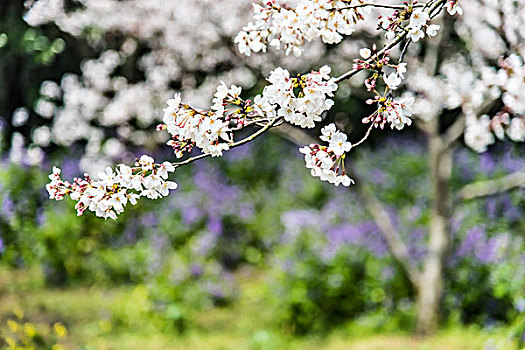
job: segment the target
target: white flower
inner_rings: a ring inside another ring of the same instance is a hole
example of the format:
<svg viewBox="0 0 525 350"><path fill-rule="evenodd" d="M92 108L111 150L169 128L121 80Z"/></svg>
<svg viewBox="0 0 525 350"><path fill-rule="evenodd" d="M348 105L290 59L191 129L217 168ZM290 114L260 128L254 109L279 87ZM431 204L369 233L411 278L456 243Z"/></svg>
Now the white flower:
<svg viewBox="0 0 525 350"><path fill-rule="evenodd" d="M214 96L215 96L216 99L223 100L228 94L229 90L225 83L222 80L221 83L217 88L217 91Z"/></svg>
<svg viewBox="0 0 525 350"><path fill-rule="evenodd" d="M394 72L389 75L384 74L383 77L384 82L386 83L389 88L393 90L397 89L399 85L400 85L402 80L400 76L395 72Z"/></svg>
<svg viewBox="0 0 525 350"><path fill-rule="evenodd" d="M326 43L334 44L342 41L344 35L351 35L355 30L355 24L363 18L362 14L368 11L360 8L348 9L340 9L346 5L343 1L322 0L318 1L302 0L298 2L296 8L284 8L276 0L265 1L265 6L253 5L254 13L253 20L239 32L235 39L241 53L248 55L252 52L266 51L268 45L278 49L284 49L287 55L292 54L299 56L303 53L303 44L319 37Z"/></svg>
<svg viewBox="0 0 525 350"><path fill-rule="evenodd" d="M335 124L333 123L330 124L325 126L321 129L322 136L320 136L320 139L327 142L330 142L331 139L334 134L337 130Z"/></svg>
<svg viewBox="0 0 525 350"><path fill-rule="evenodd" d="M216 144L218 145L209 145L207 148L209 154L213 157L215 157L222 156L223 152L229 150L229 146L227 144L221 143Z"/></svg>
<svg viewBox="0 0 525 350"><path fill-rule="evenodd" d="M522 117L518 116L511 119L510 124L506 132L508 136L512 141L517 142L524 142L525 140L525 117L521 116Z"/></svg>
<svg viewBox="0 0 525 350"><path fill-rule="evenodd" d="M338 131L339 132L334 133L329 143L329 150L333 152L336 156L342 156L342 155L350 150L352 146L350 142L347 141L347 135L343 133Z"/></svg>
<svg viewBox="0 0 525 350"><path fill-rule="evenodd" d="M366 60L367 59L371 56L371 50L367 48L363 48L359 50L359 53L362 58Z"/></svg>
<svg viewBox="0 0 525 350"><path fill-rule="evenodd" d="M112 169L110 167L106 167L105 172L99 172L98 174L98 178L99 176L101 182L107 186L111 186L114 184L115 176Z"/></svg>
<svg viewBox="0 0 525 350"><path fill-rule="evenodd" d="M337 85L329 75L331 70L328 66L324 66L317 72L312 72L302 76L295 87L288 71L279 67L272 71L268 79L271 84L264 89L262 97L256 99L256 104L263 104L268 103L272 105L277 114L282 117L288 122L302 127L311 128L315 126L315 122L321 121L321 114L331 108L334 102L326 97L334 97L333 93L337 90ZM295 95L294 88L299 84L302 89L302 96L300 97ZM268 106L260 108L268 109Z"/></svg>
<svg viewBox="0 0 525 350"><path fill-rule="evenodd" d="M447 10L450 15L455 15L456 13L460 15L464 14L463 13L463 11L461 7L457 4L458 0L449 0L446 6Z"/></svg>
<svg viewBox="0 0 525 350"><path fill-rule="evenodd" d="M347 141L347 135L336 129L335 124L332 123L322 128L322 139L329 142L329 146L327 147L314 144L300 148L299 151L304 154L305 164L306 168L311 170L312 176L319 177L322 181L326 181L338 185L348 186L354 182L346 174L344 168L344 156L352 147L351 143Z"/></svg>
<svg viewBox="0 0 525 350"><path fill-rule="evenodd" d="M414 101L414 97L409 95L398 100L393 100L386 108L386 120L390 125L392 129L395 128L399 130L403 129L405 125L411 126L412 120L409 118L412 114L410 107Z"/></svg>
<svg viewBox="0 0 525 350"><path fill-rule="evenodd" d="M401 63L397 66L396 70L398 74L401 79L404 79L404 75L407 71L407 67L406 69L407 63Z"/></svg>
<svg viewBox="0 0 525 350"><path fill-rule="evenodd" d="M436 36L440 28L440 25L432 24L427 27L426 32L428 36L432 37Z"/></svg>
<svg viewBox="0 0 525 350"><path fill-rule="evenodd" d="M178 185L175 182L171 181L166 181L160 185L160 187L159 191L162 196L168 196L169 194L169 190L173 190L177 189Z"/></svg>
<svg viewBox="0 0 525 350"><path fill-rule="evenodd" d="M151 157L146 155L142 155L137 164L137 165L141 166L143 171L148 171L153 169L154 159Z"/></svg>
<svg viewBox="0 0 525 350"><path fill-rule="evenodd" d="M410 38L413 42L417 42L420 39L424 38L424 31L419 27L414 27L410 29L409 34Z"/></svg>
<svg viewBox="0 0 525 350"><path fill-rule="evenodd" d="M484 115L478 119L474 116L467 117L467 121L464 135L465 143L476 152L481 153L487 151L487 146L495 142L494 136L490 130L490 118L486 115Z"/></svg>
<svg viewBox="0 0 525 350"><path fill-rule="evenodd" d="M418 8L419 9L414 10L410 18L410 20L409 24L412 29L417 28L421 28L425 23L430 20L428 12Z"/></svg>
<svg viewBox="0 0 525 350"><path fill-rule="evenodd" d="M161 164L158 169L158 174L161 178L165 179L169 178L168 177L169 172L173 172L175 169L175 167L171 163L166 161Z"/></svg>

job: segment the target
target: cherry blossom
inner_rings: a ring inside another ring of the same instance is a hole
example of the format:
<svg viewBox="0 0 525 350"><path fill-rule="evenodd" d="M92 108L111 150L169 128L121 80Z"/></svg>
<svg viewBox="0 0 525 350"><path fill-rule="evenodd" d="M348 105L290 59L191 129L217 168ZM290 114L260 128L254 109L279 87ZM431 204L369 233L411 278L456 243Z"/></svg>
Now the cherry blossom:
<svg viewBox="0 0 525 350"><path fill-rule="evenodd" d="M322 134L321 138L325 141L329 142L329 147L316 144L312 144L302 147L299 151L305 155L306 168L311 169L311 176L318 177L323 181L329 182L337 186L341 185L345 186L349 186L355 182L345 173L344 161L345 155L352 147L351 143L347 141L347 135L340 131L336 130L336 126L332 123L322 129Z"/></svg>
<svg viewBox="0 0 525 350"><path fill-rule="evenodd" d="M274 0L253 5L253 19L235 36L231 28L243 26L238 20L227 29L221 25L221 33L232 37L244 56L267 51L269 46L300 57L310 65L307 43L319 38L324 44L342 44L330 49L325 61L347 72L334 78L328 65L306 74L292 75L297 66L276 63L256 57L242 63L269 72L264 90L252 99L244 99L242 86L254 87L253 74L245 74L249 79L236 79L243 74L215 76L200 87L182 74L176 59L182 55L186 65L195 70L202 67L211 70L224 64L238 67L238 57L226 48L220 53L230 61L197 60L204 52L183 56L178 41L173 39L187 36L187 28L175 30L164 10L155 8L155 21L142 21L140 1L130 1L130 6L122 5L133 20L131 24L115 24L108 15L101 22L106 30L122 30L133 35L117 50L109 50L83 64L83 76L65 76L60 85L48 82L41 87L42 98L35 107L44 119L55 114L53 129L40 128L34 131L34 139L43 147L51 141L65 146L83 138L88 139L89 161L96 159L104 138L102 131L91 123L96 117L101 126L116 126L119 137L128 141L143 131L133 131L128 123L130 115L136 115L145 126L157 120L152 101L172 95L157 130L167 130L171 139L167 142L178 158L186 157L195 147L202 153L176 163L157 164L148 156L141 157L133 168L120 165L114 170L108 167L93 180L88 176L71 184L61 180L59 169L53 172L48 189L52 198L61 199L67 194L77 201L79 214L88 209L103 217L117 217L126 205L143 196L154 199L166 196L175 185L166 178L177 167L208 156L217 157L232 148L249 141L273 127L285 123L312 129L323 122L324 115L334 104L334 94L345 81L361 71L366 71L366 77L353 79L351 88L363 85L372 96L366 102L377 107L373 113L361 120L370 127L362 140L351 145L347 136L332 124L322 127L320 139L328 145L312 144L301 149L312 175L334 184L347 186L354 182L345 174L345 154L366 140L371 131L389 125L391 129L401 130L417 117L424 124L443 114L458 114L466 144L477 152L482 152L498 138L522 142L525 138L525 106L520 92L524 90L523 33L515 14L524 12L523 6L509 0L496 0L502 11L496 11L493 2L482 0L479 7L471 0L462 0L467 16L457 17L450 30L470 44L469 51L445 56L434 68L410 54L409 44L418 50L422 39L437 36L441 26L432 22L445 8L451 15L464 13L457 0L431 0L425 3L411 2L386 6L355 0L297 0L292 8ZM85 2L85 9L63 15L63 0L38 0L26 19L31 23L41 23L54 16L63 30L79 36L83 27L98 22L87 13L102 15L116 1L108 0L106 7L94 0ZM112 77L124 58L136 51L137 41L148 41L165 27L180 35L161 35L157 47L168 46L169 50L155 50L142 58L147 78L143 84L131 84L122 77ZM342 39L356 31L377 35L378 43L363 48L363 42ZM174 95L169 86L174 81L181 82L182 90ZM239 141L237 131L255 130L251 135ZM223 6L240 11L237 2L225 1ZM220 6L212 0L200 0L199 6ZM124 147L118 139L105 141L114 148ZM501 110L486 108L485 103L496 101ZM165 1L170 13L177 15L176 7ZM204 13L188 11L188 17L198 18ZM187 52L197 40L189 39L185 46ZM211 106L201 98L214 94ZM65 100L64 108L54 102L61 97ZM222 81L236 80L239 85L228 85ZM209 47L215 47L219 42L210 38ZM148 97L146 104L139 97L145 93ZM181 92L192 104L182 102ZM380 14L375 21L371 9ZM113 93L117 97L111 101L106 97ZM217 19L226 23L229 17Z"/></svg>
<svg viewBox="0 0 525 350"><path fill-rule="evenodd" d="M46 187L50 199L61 200L68 195L77 203L75 207L80 217L86 210L93 211L98 217L117 219L117 215L122 213L128 203L135 205L140 197L147 197L151 199L155 199L167 196L170 189L177 189L177 183L170 181L165 181L169 173L174 171L174 166L170 163L155 164L153 158L143 155L136 163L134 168L120 163L115 171L108 166L105 171L98 174L98 179L94 180L86 173L84 179L74 178L73 184L60 178L61 171L58 167L53 167L53 173L48 177L51 181Z"/></svg>
<svg viewBox="0 0 525 350"><path fill-rule="evenodd" d="M291 53L299 57L303 52L303 44L320 36L322 41L329 44L337 44L343 39L343 35L349 35L354 32L356 23L363 19L362 10L358 8L352 8L353 5L359 5L361 1L353 0L348 1L338 0L321 0L317 1L303 0L298 3L295 9L280 5L277 0L269 0L262 6L254 3L253 8L254 15L253 20L234 38L240 52L248 56L253 52L266 52L268 45L280 49L282 44L287 55Z"/></svg>

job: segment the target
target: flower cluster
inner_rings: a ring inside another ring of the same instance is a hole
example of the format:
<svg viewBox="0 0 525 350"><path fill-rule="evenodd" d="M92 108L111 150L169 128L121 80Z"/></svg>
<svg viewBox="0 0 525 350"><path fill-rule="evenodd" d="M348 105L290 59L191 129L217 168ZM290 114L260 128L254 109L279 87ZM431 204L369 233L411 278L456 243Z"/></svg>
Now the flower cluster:
<svg viewBox="0 0 525 350"><path fill-rule="evenodd" d="M118 214L122 213L128 202L133 205L137 203L137 199L144 196L153 199L167 196L170 189L177 189L177 183L170 181L166 181L169 173L174 171L174 167L171 163L155 164L153 158L143 155L136 163L134 168L120 163L115 171L109 167L105 171L98 174L99 180L94 180L86 173L84 179L74 178L73 184L60 178L61 171L58 167L53 167L53 173L48 177L51 181L46 187L50 199L61 200L68 195L77 202L75 207L79 216L87 209L96 213L97 217L116 219Z"/></svg>
<svg viewBox="0 0 525 350"><path fill-rule="evenodd" d="M430 19L430 15L427 9L420 7L423 5L417 5L414 1L414 5L410 5L405 2L405 8L402 10L395 10L391 16L384 17L381 14L378 19L377 28L385 31L385 36L387 40L393 40L396 36L401 34L406 30L408 30L408 35L412 41L416 42L425 37L425 30L427 35L431 37L436 35L441 26L437 25L430 25L427 23ZM409 20L409 26L406 28L402 27L405 20Z"/></svg>
<svg viewBox="0 0 525 350"><path fill-rule="evenodd" d="M335 44L341 42L343 35L349 35L354 32L356 23L364 18L360 8L352 8L352 6L362 4L357 0L319 0L315 1L305 0L300 1L294 10L279 4L277 0L268 0L263 7L254 3L254 21L245 26L235 39L241 53L249 56L253 52L265 52L268 45L280 49L283 44L287 55L291 53L299 57L303 51L302 47L306 41L311 41L320 36L322 41L329 44Z"/></svg>
<svg viewBox="0 0 525 350"><path fill-rule="evenodd" d="M504 112L500 112L490 119L488 115L483 115L477 119L475 115L468 115L467 117L464 138L466 144L475 151L479 153L485 152L489 145L493 144L496 140L495 136L500 140L505 139L505 134L514 142L525 142L525 116L521 115L510 118L509 113Z"/></svg>
<svg viewBox="0 0 525 350"><path fill-rule="evenodd" d="M494 136L491 132L490 127L490 119L488 115L484 115L477 119L475 115L468 115L466 125L464 136L465 143L476 152L481 153L486 151L488 145L493 144L495 140Z"/></svg>
<svg viewBox="0 0 525 350"><path fill-rule="evenodd" d="M362 122L365 124L372 123L374 127L383 129L386 123L389 123L392 129L395 127L396 129L401 130L406 125L410 126L413 121L409 118L412 114L410 107L414 102L413 96L406 96L399 99L386 98L376 95L375 99L370 99L366 101L369 104L378 103L378 108L374 113L367 117L363 118Z"/></svg>
<svg viewBox="0 0 525 350"><path fill-rule="evenodd" d="M488 146L494 143L496 139L503 140L506 136L514 142L525 142L525 104L522 96L522 92L525 87L525 66L522 58L514 54L504 59L502 58L498 61L500 68L498 71L486 69L483 72L483 78L488 84L488 88L501 94L502 101L504 105L503 110L497 113L491 118L487 114L477 118L471 113L467 115L465 134L465 143L474 150L480 153L486 151Z"/></svg>
<svg viewBox="0 0 525 350"><path fill-rule="evenodd" d="M222 152L229 149L229 145L233 140L232 131L244 127L248 118L253 117L255 112L250 105L250 101L245 101L240 98L242 88L232 85L229 89L223 82L218 87L213 100L213 104L210 111L202 111L182 103L180 94L176 94L173 99L168 100L168 106L164 111L164 126L173 138L168 143L173 149L178 158L182 157L185 151L190 151L195 145L205 153L214 156L222 156Z"/></svg>
<svg viewBox="0 0 525 350"><path fill-rule="evenodd" d="M389 67L394 70L389 74L383 73L383 80L390 90L395 90L401 83L405 73L407 72L406 63L400 63L397 65L390 64L389 50L386 51L380 56L378 52L375 43L371 49L365 48L360 49L359 52L361 59L354 59L353 69L359 70L364 69L374 71L373 75L365 80L364 83L368 91L375 91L377 79L379 76L379 72L384 70L384 67Z"/></svg>
<svg viewBox="0 0 525 350"><path fill-rule="evenodd" d="M352 147L351 143L347 141L347 135L341 131L337 130L335 124L332 123L322 128L322 140L328 142L329 146L323 146L316 144L311 144L300 149L301 153L305 154L306 168L311 169L312 176L319 177L322 181L326 181L336 185L349 186L355 182L345 173L344 163L345 155Z"/></svg>
<svg viewBox="0 0 525 350"><path fill-rule="evenodd" d="M280 116L288 122L303 127L314 127L316 121L321 121L321 114L331 108L334 103L329 97L334 97L333 93L337 90L337 85L329 75L331 70L327 65L319 70L292 78L287 70L279 67L272 71L267 80L271 83L264 88L262 95L257 95L253 101L240 98L242 88L232 85L229 89L223 82L217 88L210 111L199 110L181 102L180 94L176 94L173 99L167 101L168 106L164 111L163 124L159 125L158 130L166 129L173 137L168 143L173 149L177 157L181 157L195 146L201 149L203 153L213 156L222 156L223 151L227 151L233 140L233 132L255 123L268 122Z"/></svg>
<svg viewBox="0 0 525 350"><path fill-rule="evenodd" d="M410 39L415 42L425 37L425 33L431 37L435 36L440 28L440 26L435 24L428 25L427 23L430 19L429 13L427 11L418 8L413 11L410 18L409 27L410 25L409 35Z"/></svg>
<svg viewBox="0 0 525 350"><path fill-rule="evenodd" d="M292 124L298 125L304 128L313 128L316 122L321 120L321 114L333 107L334 101L326 97L334 97L333 93L337 90L337 85L329 75L331 70L328 66L324 66L318 72L313 70L310 74L301 75L295 78L291 78L288 71L279 67L272 71L268 79L271 84L264 88L262 96L257 96L254 100L255 104L261 109L273 115L284 118L284 120Z"/></svg>

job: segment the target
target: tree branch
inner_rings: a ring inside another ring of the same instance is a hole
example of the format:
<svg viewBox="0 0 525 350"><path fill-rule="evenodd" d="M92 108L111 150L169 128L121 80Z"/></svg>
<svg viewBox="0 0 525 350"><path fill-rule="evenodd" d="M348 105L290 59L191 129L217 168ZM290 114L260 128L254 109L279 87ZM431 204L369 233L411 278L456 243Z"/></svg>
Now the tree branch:
<svg viewBox="0 0 525 350"><path fill-rule="evenodd" d="M405 270L412 283L416 286L419 284L420 276L420 271L414 263L410 256L408 248L395 227L386 209L379 199L373 193L368 186L362 184L355 173L350 174L355 180L358 193L365 205L367 210L373 219L380 232L387 242L390 251L394 257L401 265Z"/></svg>
<svg viewBox="0 0 525 350"><path fill-rule="evenodd" d="M442 137L443 144L445 149L449 148L449 147L463 135L465 128L466 118L465 114L462 113L446 131Z"/></svg>
<svg viewBox="0 0 525 350"><path fill-rule="evenodd" d="M253 140L270 129L278 124L278 122L282 121L281 117L274 119L263 127L254 133L247 137L239 141L232 143L228 144L229 149L235 148L242 145L247 143ZM205 158L212 155L208 153L204 154L204 153L197 156L191 157L183 161L172 163L175 168L188 164L189 164L197 160Z"/></svg>
<svg viewBox="0 0 525 350"><path fill-rule="evenodd" d="M520 188L525 188L525 169L504 176L497 179L473 182L473 183L465 185L458 193L458 201L466 201L498 194Z"/></svg>

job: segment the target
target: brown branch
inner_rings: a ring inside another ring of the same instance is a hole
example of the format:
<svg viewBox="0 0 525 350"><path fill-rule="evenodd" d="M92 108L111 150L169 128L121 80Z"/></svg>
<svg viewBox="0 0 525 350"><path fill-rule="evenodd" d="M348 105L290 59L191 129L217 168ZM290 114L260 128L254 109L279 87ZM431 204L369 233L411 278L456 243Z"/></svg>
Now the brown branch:
<svg viewBox="0 0 525 350"><path fill-rule="evenodd" d="M300 146L309 145L313 143L319 143L319 140L311 136L303 130L286 123L271 130L273 132L277 134L281 137L286 139L295 145Z"/></svg>
<svg viewBox="0 0 525 350"><path fill-rule="evenodd" d="M466 185L458 192L458 201L466 201L498 194L512 190L521 188L525 188L525 169L504 176L497 179L494 179L474 182Z"/></svg>
<svg viewBox="0 0 525 350"><path fill-rule="evenodd" d="M230 150L231 149L240 146L249 142L253 140L270 129L278 124L283 119L280 117L274 119L263 127L254 133L247 137L239 141L232 143L228 144ZM172 163L175 168L188 164L189 164L197 160L205 158L211 156L211 154L201 154L197 156L192 157L180 162Z"/></svg>
<svg viewBox="0 0 525 350"><path fill-rule="evenodd" d="M466 118L465 114L462 113L446 131L442 137L443 144L445 149L449 148L456 141L462 136L465 128Z"/></svg>

